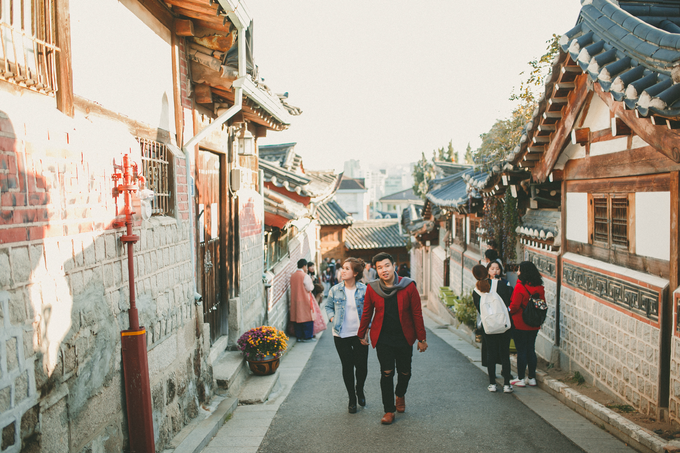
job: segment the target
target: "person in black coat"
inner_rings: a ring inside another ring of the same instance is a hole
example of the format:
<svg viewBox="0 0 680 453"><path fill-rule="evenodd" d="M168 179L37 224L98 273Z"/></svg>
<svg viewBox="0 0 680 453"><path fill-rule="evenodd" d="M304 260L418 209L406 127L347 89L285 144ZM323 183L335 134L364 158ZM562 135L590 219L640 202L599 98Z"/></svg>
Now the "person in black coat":
<svg viewBox="0 0 680 453"><path fill-rule="evenodd" d="M510 381L512 377L509 353L509 347L511 336L511 328L504 333L489 335L485 333L482 325L481 329L482 337L482 365L487 367L490 383L488 389L493 392L497 391L495 370L497 362L502 365L502 375L504 379L504 392L510 394L513 390ZM502 277L502 266L496 261L492 261L485 267L479 264L473 268L473 274L478 281L476 289L473 293L473 301L479 313L480 307L481 294L490 291L492 278L498 280L497 291L507 308L511 304L512 288L507 280Z"/></svg>

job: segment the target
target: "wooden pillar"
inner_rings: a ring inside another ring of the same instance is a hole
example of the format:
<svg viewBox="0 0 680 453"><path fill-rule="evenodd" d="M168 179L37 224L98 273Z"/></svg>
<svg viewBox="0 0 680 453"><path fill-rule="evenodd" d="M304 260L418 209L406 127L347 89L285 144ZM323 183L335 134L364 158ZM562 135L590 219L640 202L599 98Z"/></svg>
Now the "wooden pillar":
<svg viewBox="0 0 680 453"><path fill-rule="evenodd" d="M56 45L61 49L56 59L57 79L57 91L56 96L57 108L65 114L71 117L74 116L73 88L72 71L71 45L70 24L69 0L57 0L55 10L56 32Z"/></svg>
<svg viewBox="0 0 680 453"><path fill-rule="evenodd" d="M181 87L181 78L178 36L171 30L172 69L174 108L175 124L177 145L181 148L183 147L183 126L184 122L183 113ZM189 82L187 79L187 85Z"/></svg>
<svg viewBox="0 0 680 453"><path fill-rule="evenodd" d="M673 294L680 284L680 263L679 259L680 235L679 221L680 211L680 173L676 171L670 173L670 229L671 233L670 242L670 260L669 287L662 299L662 305L659 310L660 337L659 342L660 356L659 379L659 398L658 405L660 409L659 418L667 422L667 408L669 407L670 379L671 345L675 328L672 323L674 311L674 305Z"/></svg>

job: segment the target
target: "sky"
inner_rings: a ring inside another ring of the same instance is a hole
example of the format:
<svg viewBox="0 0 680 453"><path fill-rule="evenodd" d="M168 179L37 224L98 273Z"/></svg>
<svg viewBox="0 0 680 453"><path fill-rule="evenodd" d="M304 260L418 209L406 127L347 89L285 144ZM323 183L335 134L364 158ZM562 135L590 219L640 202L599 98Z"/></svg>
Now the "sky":
<svg viewBox="0 0 680 453"><path fill-rule="evenodd" d="M474 150L480 143L479 135L487 132L496 120L509 116L515 104L509 97L527 76L519 73L529 70L528 62L543 55L552 33L562 34L575 26L580 8L580 0L410 0L354 0L332 1L308 0L248 0L247 4L254 22L254 58L264 82L276 93L289 92L288 103L302 109L302 115L294 117L288 131L268 132L267 137L259 140L259 145L296 142L296 152L301 155L306 169L342 171L344 161L357 158L367 167L377 168L413 162L452 141L455 150L463 154L469 142Z"/></svg>

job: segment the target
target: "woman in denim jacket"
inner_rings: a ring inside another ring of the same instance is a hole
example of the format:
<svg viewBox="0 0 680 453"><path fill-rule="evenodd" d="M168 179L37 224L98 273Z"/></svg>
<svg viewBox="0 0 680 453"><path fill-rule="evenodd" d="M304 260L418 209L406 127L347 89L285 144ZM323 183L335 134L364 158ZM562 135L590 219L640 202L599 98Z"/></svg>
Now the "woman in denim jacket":
<svg viewBox="0 0 680 453"><path fill-rule="evenodd" d="M357 335L363 309L366 286L357 279L363 275L364 263L361 259L351 257L344 261L341 271L341 282L331 288L325 308L332 326L335 346L341 361L343 378L349 397L348 411L353 414L357 412L357 403L362 406L366 405L364 386L367 374L368 346L362 345ZM356 369L356 388L353 382Z"/></svg>

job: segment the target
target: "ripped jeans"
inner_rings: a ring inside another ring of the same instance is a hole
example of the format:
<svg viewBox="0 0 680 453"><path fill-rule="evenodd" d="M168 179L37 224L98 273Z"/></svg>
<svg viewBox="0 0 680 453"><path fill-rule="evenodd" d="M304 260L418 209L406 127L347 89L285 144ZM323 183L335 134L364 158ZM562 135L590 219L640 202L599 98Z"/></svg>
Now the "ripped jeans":
<svg viewBox="0 0 680 453"><path fill-rule="evenodd" d="M376 350L381 370L381 378L380 383L383 403L385 412L396 412L395 399L395 395L402 398L406 393L411 375L411 365L413 350L413 346L405 345L394 346L390 344L382 344L379 341L376 346ZM398 375L396 389L394 387L394 382L395 366Z"/></svg>

